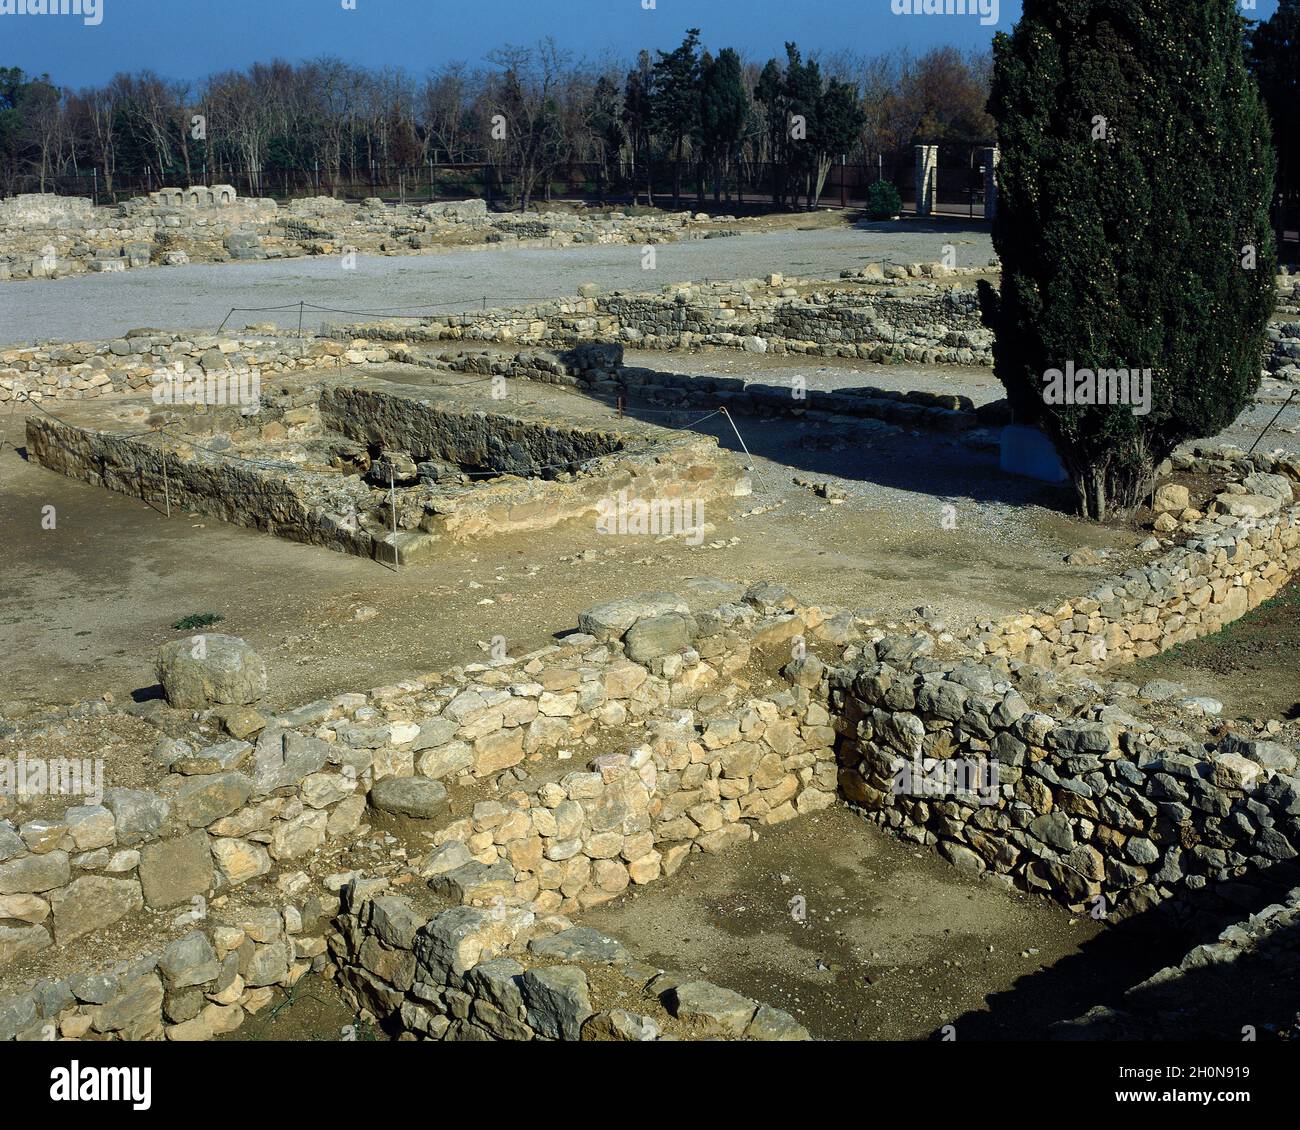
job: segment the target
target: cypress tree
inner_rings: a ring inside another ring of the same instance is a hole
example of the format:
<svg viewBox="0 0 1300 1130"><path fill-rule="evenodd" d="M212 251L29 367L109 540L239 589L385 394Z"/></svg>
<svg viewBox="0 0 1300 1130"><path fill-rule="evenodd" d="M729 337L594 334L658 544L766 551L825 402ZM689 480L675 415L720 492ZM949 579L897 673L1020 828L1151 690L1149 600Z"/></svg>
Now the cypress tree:
<svg viewBox="0 0 1300 1130"><path fill-rule="evenodd" d="M1053 441L1075 488L1080 513L1097 518L1138 503L1150 486L1155 466L1185 439L1216 434L1236 418L1259 384L1266 323L1274 300L1275 248L1268 217L1275 165L1267 118L1243 59L1243 21L1229 0L1025 0L1022 19L1011 34L996 35L990 111L997 120L1002 153L993 240L1002 262L1001 294L981 284L984 319L995 332L994 363L1019 422L1039 424ZM1078 370L1151 369L1150 408L1144 415L1125 404L1048 404L1045 375L1070 363Z"/></svg>

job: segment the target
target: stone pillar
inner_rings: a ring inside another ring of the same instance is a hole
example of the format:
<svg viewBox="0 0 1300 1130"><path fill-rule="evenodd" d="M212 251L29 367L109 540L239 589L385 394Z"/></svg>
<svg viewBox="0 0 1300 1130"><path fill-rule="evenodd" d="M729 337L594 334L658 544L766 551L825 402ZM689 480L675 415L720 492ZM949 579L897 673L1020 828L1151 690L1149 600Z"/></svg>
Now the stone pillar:
<svg viewBox="0 0 1300 1130"><path fill-rule="evenodd" d="M1000 150L997 146L981 150L981 161L984 172L984 218L991 220L995 217L997 208L997 187L996 172L1000 159Z"/></svg>
<svg viewBox="0 0 1300 1130"><path fill-rule="evenodd" d="M916 185L916 212L918 216L929 216L935 212L937 203L937 161L938 147L934 145L916 145L915 149L916 159L915 167Z"/></svg>

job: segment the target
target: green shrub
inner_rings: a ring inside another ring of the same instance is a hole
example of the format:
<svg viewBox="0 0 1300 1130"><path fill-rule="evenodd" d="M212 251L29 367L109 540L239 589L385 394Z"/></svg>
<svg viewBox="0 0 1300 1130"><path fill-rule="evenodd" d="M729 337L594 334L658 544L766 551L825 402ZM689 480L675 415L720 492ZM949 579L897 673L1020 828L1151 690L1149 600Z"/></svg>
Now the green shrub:
<svg viewBox="0 0 1300 1130"><path fill-rule="evenodd" d="M174 630L187 631L207 627L222 621L225 617L220 614L208 612L189 615L179 620L172 625Z"/></svg>
<svg viewBox="0 0 1300 1130"><path fill-rule="evenodd" d="M902 205L901 198L898 191L892 183L881 180L872 184L866 193L866 210L870 220L881 220L893 218L900 213Z"/></svg>

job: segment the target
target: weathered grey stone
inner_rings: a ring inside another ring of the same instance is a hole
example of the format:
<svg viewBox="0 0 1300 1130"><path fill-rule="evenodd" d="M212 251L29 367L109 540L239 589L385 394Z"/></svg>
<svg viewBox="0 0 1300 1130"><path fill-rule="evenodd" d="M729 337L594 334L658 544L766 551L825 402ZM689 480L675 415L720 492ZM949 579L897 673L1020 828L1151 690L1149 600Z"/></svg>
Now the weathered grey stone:
<svg viewBox="0 0 1300 1130"><path fill-rule="evenodd" d="M186 775L214 774L230 772L237 769L248 760L253 748L251 743L241 740L231 740L204 748L196 753L176 758L171 765L173 771Z"/></svg>
<svg viewBox="0 0 1300 1130"><path fill-rule="evenodd" d="M28 993L0 998L0 1043L12 1040L37 1020L37 1006L34 996Z"/></svg>
<svg viewBox="0 0 1300 1130"><path fill-rule="evenodd" d="M281 788L297 786L309 775L318 772L327 764L332 747L322 740L302 735L292 730L285 731L269 726L260 736L256 748L253 773L257 794L264 795Z"/></svg>
<svg viewBox="0 0 1300 1130"><path fill-rule="evenodd" d="M735 992L704 981L693 981L677 985L667 990L662 996L665 1005L673 1016L684 1021L703 1034L727 1034L740 1037L756 1014L757 1003Z"/></svg>
<svg viewBox="0 0 1300 1130"><path fill-rule="evenodd" d="M104 803L114 814L118 844L128 847L158 838L170 812L170 803L152 792L114 787L105 792Z"/></svg>
<svg viewBox="0 0 1300 1130"><path fill-rule="evenodd" d="M435 892L462 903L477 901L488 901L497 897L508 897L513 894L515 870L507 860L502 859L491 865L475 861L431 877L428 885Z"/></svg>
<svg viewBox="0 0 1300 1130"><path fill-rule="evenodd" d="M265 663L243 639L215 633L205 633L167 643L160 650L157 673L171 706L199 710L213 703L246 705L256 702L266 695L267 677Z"/></svg>
<svg viewBox="0 0 1300 1130"><path fill-rule="evenodd" d="M560 1040L580 1040L582 1024L593 1013L587 977L582 969L571 966L557 966L541 969L528 970L521 978L520 987L530 1026L542 1036Z"/></svg>
<svg viewBox="0 0 1300 1130"><path fill-rule="evenodd" d="M420 965L428 971L429 979L437 984L446 984L449 977L461 975L481 961L494 957L513 937L515 932L531 923L532 914L494 916L492 912L480 908L462 906L454 907L435 916L416 937L415 952Z"/></svg>
<svg viewBox="0 0 1300 1130"><path fill-rule="evenodd" d="M53 944L49 931L43 926L36 924L17 926L0 924L0 968L15 961L28 957L40 952Z"/></svg>
<svg viewBox="0 0 1300 1130"><path fill-rule="evenodd" d="M432 819L448 811L450 806L446 788L437 781L420 777L385 777L375 782L370 793L370 805L382 812L418 819Z"/></svg>
<svg viewBox="0 0 1300 1130"><path fill-rule="evenodd" d="M373 900L371 906L371 926L385 944L395 949L411 949L417 932L425 925L425 917L417 913L407 900L393 895L381 895Z"/></svg>
<svg viewBox="0 0 1300 1130"><path fill-rule="evenodd" d="M83 876L50 896L54 920L55 938L61 946L98 929L116 922L127 914L143 907L141 885L137 880L114 879L98 876Z"/></svg>
<svg viewBox="0 0 1300 1130"><path fill-rule="evenodd" d="M252 945L247 953L247 958L241 951L240 966L240 974L251 989L282 983L288 975L290 960L287 943L277 943L262 945Z"/></svg>
<svg viewBox="0 0 1300 1130"><path fill-rule="evenodd" d="M327 833L328 815L322 810L309 810L290 820L277 821L272 834L270 853L273 859L278 861L298 858L315 850L325 844Z"/></svg>
<svg viewBox="0 0 1300 1130"><path fill-rule="evenodd" d="M207 832L200 829L184 836L147 845L140 852L139 876L145 902L149 907L164 908L189 903L196 896L206 895L212 886L213 865Z"/></svg>
<svg viewBox="0 0 1300 1130"><path fill-rule="evenodd" d="M519 1018L524 1015L524 1005L519 983L525 970L520 963L509 957L498 957L476 965L465 974L465 982L478 996L483 997L508 1016Z"/></svg>
<svg viewBox="0 0 1300 1130"><path fill-rule="evenodd" d="M473 861L467 846L461 840L450 840L429 853L419 865L419 875L424 878L430 878L456 869Z"/></svg>
<svg viewBox="0 0 1300 1130"><path fill-rule="evenodd" d="M1039 839L1063 852L1071 851L1074 846L1074 834L1069 818L1066 814L1058 810L1036 818L1029 825L1030 832Z"/></svg>
<svg viewBox="0 0 1300 1130"><path fill-rule="evenodd" d="M42 1016L49 1017L56 1016L65 1009L76 1005L76 1000L67 980L51 980L47 978L38 982L33 989Z"/></svg>
<svg viewBox="0 0 1300 1130"><path fill-rule="evenodd" d="M413 752L420 752L430 748L445 745L453 740L459 727L459 723L452 719L440 717L424 721L420 725L418 734L411 746Z"/></svg>
<svg viewBox="0 0 1300 1130"><path fill-rule="evenodd" d="M68 883L70 876L69 858L67 852L55 851L40 855L30 855L13 859L0 865L0 895L23 894L37 894L63 886Z"/></svg>
<svg viewBox="0 0 1300 1130"><path fill-rule="evenodd" d="M202 828L242 807L253 794L254 781L242 773L230 772L218 774L187 777L173 798L173 811L179 821L190 828Z"/></svg>
<svg viewBox="0 0 1300 1130"><path fill-rule="evenodd" d="M578 961L596 964L616 964L631 960L631 955L623 944L589 927L573 927L546 937L532 939L529 943L529 951L541 957L554 958L564 961Z"/></svg>
<svg viewBox="0 0 1300 1130"><path fill-rule="evenodd" d="M26 845L12 824L7 821L0 821L0 863L5 862L17 855L25 853L27 849Z"/></svg>
<svg viewBox="0 0 1300 1130"><path fill-rule="evenodd" d="M209 940L202 931L195 930L168 945L159 959L158 968L168 989L177 990L214 980L222 970Z"/></svg>
<svg viewBox="0 0 1300 1130"><path fill-rule="evenodd" d="M161 1011L164 998L164 987L158 975L151 972L126 981L116 995L95 1013L92 1025L97 1032L118 1032L125 1040L142 1040L161 1036L162 1020Z"/></svg>
<svg viewBox="0 0 1300 1130"><path fill-rule="evenodd" d="M116 832L113 814L103 805L74 806L65 812L64 820L77 852L82 852L114 846L116 842Z"/></svg>
<svg viewBox="0 0 1300 1130"><path fill-rule="evenodd" d="M106 1004L119 990L119 979L111 973L98 973L92 974L74 973L69 978L69 986L77 1000L91 1004Z"/></svg>
<svg viewBox="0 0 1300 1130"><path fill-rule="evenodd" d="M670 612L639 619L628 629L624 638L625 651L629 659L644 665L654 659L680 651L690 646L698 631L698 625L691 615L677 612Z"/></svg>
<svg viewBox="0 0 1300 1130"><path fill-rule="evenodd" d="M685 614L690 612L689 606L676 593L654 592L607 602L593 607L581 613L578 619L579 631L589 634L600 640L619 638L638 620L674 612Z"/></svg>
<svg viewBox="0 0 1300 1130"><path fill-rule="evenodd" d="M660 1034L658 1027L651 1018L622 1009L615 1009L593 1015L582 1025L580 1037L583 1042L605 1042L614 1041L623 1042L656 1040Z"/></svg>
<svg viewBox="0 0 1300 1130"><path fill-rule="evenodd" d="M437 779L468 769L475 763L475 751L471 745L462 741L452 741L445 744L426 748L417 759L418 771L422 777Z"/></svg>
<svg viewBox="0 0 1300 1130"><path fill-rule="evenodd" d="M745 1032L746 1037L754 1040L787 1042L796 1041L806 1041L811 1039L810 1033L789 1014L760 1003L753 1018Z"/></svg>
<svg viewBox="0 0 1300 1130"><path fill-rule="evenodd" d="M335 804L354 793L358 784L355 778L341 773L320 772L311 774L304 778L300 791L303 802L314 808L325 808Z"/></svg>
<svg viewBox="0 0 1300 1130"><path fill-rule="evenodd" d="M165 1018L173 1024L182 1024L198 1016L206 1003L205 993L196 987L166 993L163 1010Z"/></svg>

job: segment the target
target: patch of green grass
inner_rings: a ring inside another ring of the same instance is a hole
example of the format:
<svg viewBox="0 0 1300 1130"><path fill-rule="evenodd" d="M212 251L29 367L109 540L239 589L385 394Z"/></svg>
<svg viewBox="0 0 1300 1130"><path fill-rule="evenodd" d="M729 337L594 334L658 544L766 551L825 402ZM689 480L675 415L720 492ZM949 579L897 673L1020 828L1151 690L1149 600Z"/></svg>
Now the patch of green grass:
<svg viewBox="0 0 1300 1130"><path fill-rule="evenodd" d="M173 630L186 631L210 626L224 620L224 616L217 613L208 612L191 614L179 620L172 625Z"/></svg>

